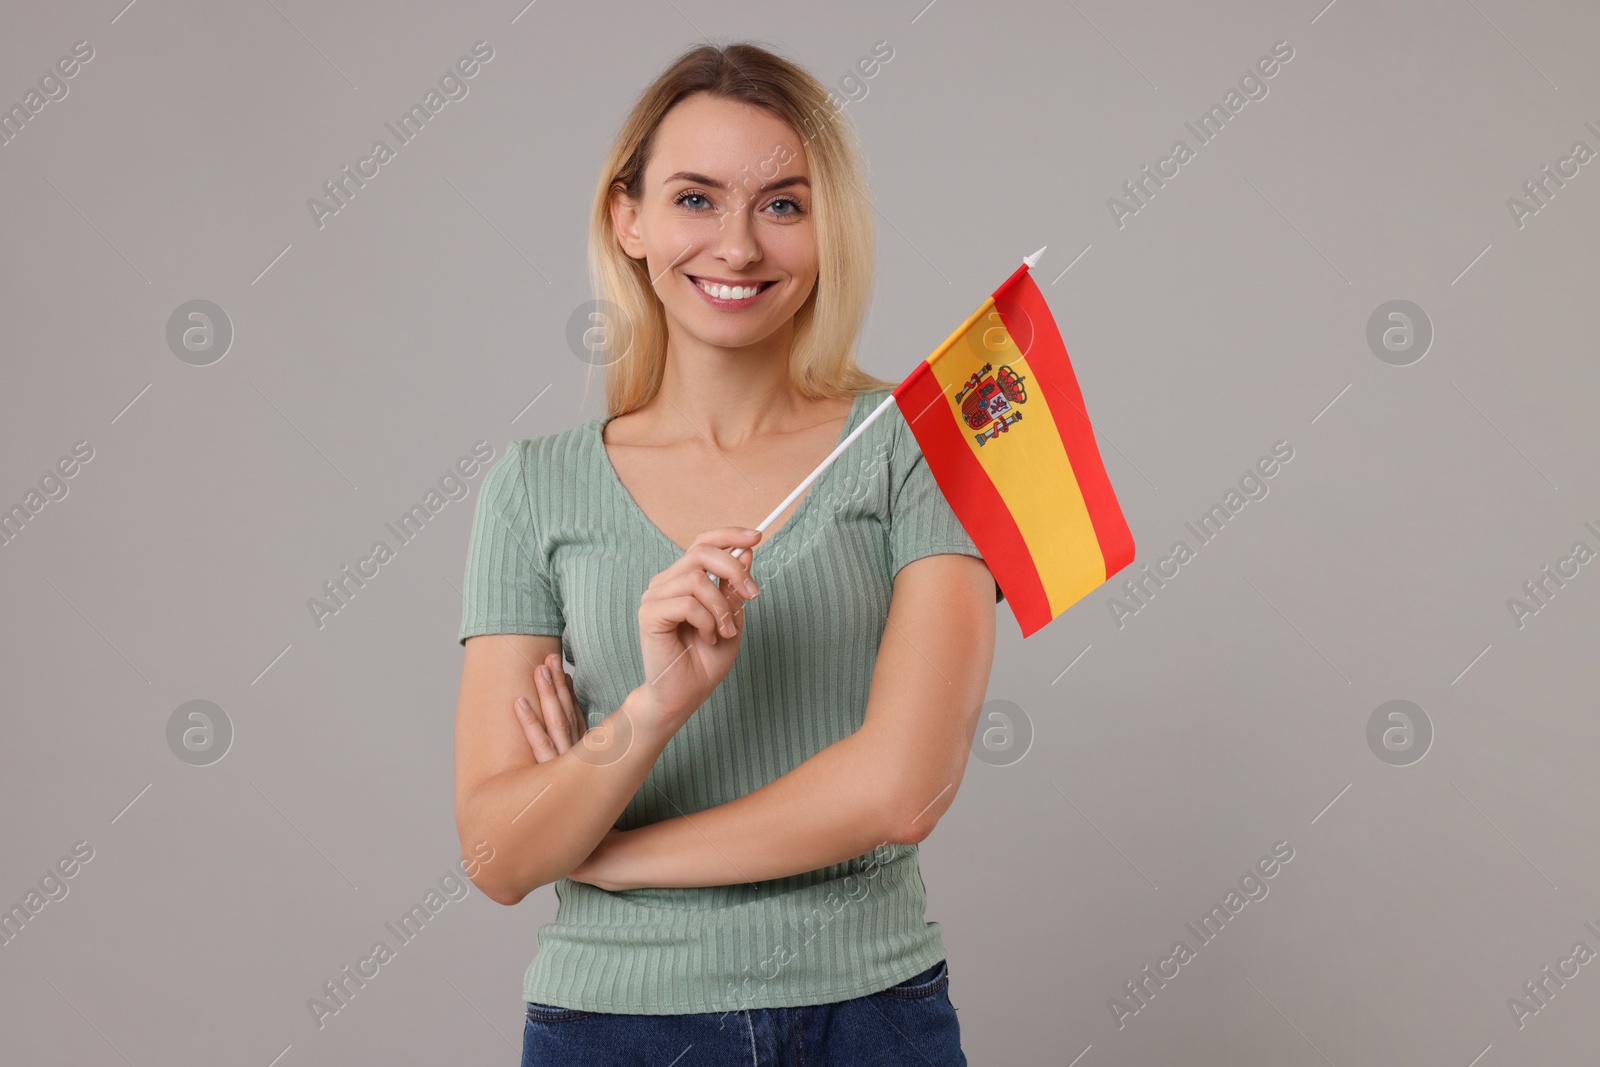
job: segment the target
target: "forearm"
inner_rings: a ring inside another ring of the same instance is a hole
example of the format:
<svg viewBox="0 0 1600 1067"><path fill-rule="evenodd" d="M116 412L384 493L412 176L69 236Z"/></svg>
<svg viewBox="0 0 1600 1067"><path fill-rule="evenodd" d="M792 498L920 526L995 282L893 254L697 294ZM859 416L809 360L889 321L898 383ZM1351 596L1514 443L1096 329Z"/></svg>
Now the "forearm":
<svg viewBox="0 0 1600 1067"><path fill-rule="evenodd" d="M608 862L612 883L619 888L708 886L760 881L806 872L853 859L897 838L901 829L890 816L899 806L891 803L885 757L872 735L860 731L823 749L772 782L736 800L692 814L667 819L620 835Z"/></svg>
<svg viewBox="0 0 1600 1067"><path fill-rule="evenodd" d="M483 863L473 883L498 903L515 904L536 888L564 877L582 862L611 829L642 784L671 735L644 729L645 719L637 713L644 698L642 688L634 690L616 711L590 732L607 731L611 742L624 748L620 755L579 743L554 759L487 778L468 799L458 827L463 843L486 841L493 850L493 859Z"/></svg>

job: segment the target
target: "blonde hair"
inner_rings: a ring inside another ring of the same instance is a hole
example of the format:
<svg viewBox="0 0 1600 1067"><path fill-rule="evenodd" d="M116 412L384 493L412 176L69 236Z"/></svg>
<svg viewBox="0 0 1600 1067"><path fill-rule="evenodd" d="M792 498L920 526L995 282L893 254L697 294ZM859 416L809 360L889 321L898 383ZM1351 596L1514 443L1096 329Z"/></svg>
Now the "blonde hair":
<svg viewBox="0 0 1600 1067"><path fill-rule="evenodd" d="M812 217L819 260L816 286L794 315L794 333L788 368L790 383L803 397L825 399L898 385L869 375L856 364L855 341L867 311L874 253L870 211L857 137L822 85L806 70L762 47L746 42L718 46L703 43L683 53L641 94L622 125L601 170L589 234L589 268L595 299L609 303L628 333L627 348L605 367L608 415L622 415L647 403L660 388L666 358L667 326L663 305L653 288L646 262L629 257L620 247L611 216L611 199L618 189L634 201L642 200L644 173L657 129L670 108L691 94L702 93L758 107L784 121L801 136L812 183Z"/></svg>

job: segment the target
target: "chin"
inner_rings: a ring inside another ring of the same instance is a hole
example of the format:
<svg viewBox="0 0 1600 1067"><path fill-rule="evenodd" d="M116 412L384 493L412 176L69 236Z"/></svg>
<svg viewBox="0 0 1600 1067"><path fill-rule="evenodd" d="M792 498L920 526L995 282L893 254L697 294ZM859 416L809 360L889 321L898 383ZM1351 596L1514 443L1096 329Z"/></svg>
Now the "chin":
<svg viewBox="0 0 1600 1067"><path fill-rule="evenodd" d="M707 344L726 349L742 349L761 343L774 334L777 329L760 330L745 329L741 330L715 331L708 333L696 333L695 336Z"/></svg>
<svg viewBox="0 0 1600 1067"><path fill-rule="evenodd" d="M677 309L677 324L704 341L724 347L740 347L758 342L793 320L795 309L767 308L758 316L743 315L734 316L698 305L692 305Z"/></svg>

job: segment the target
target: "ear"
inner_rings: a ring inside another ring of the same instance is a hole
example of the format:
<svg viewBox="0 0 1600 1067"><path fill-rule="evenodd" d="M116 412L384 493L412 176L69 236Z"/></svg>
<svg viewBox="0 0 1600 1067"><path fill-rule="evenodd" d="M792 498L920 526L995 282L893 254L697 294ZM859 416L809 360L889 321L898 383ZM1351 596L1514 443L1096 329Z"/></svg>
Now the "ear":
<svg viewBox="0 0 1600 1067"><path fill-rule="evenodd" d="M609 205L614 229L620 246L628 257L642 261L645 257L643 242L638 230L639 218L639 207L628 198L622 188L618 186L613 188Z"/></svg>

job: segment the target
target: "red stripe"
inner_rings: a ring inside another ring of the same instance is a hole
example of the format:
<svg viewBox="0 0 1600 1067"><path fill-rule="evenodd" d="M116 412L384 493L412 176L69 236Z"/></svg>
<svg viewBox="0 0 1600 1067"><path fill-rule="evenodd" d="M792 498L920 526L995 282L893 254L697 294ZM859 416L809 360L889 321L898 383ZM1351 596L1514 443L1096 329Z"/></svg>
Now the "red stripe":
<svg viewBox="0 0 1600 1067"><path fill-rule="evenodd" d="M1042 392L1058 428L1104 558L1107 579L1132 562L1136 552L1133 538L1104 468L1084 402L1063 341L1047 303L1028 271L1020 268L993 295L1004 326L1026 358L1033 373L1032 388Z"/></svg>
<svg viewBox="0 0 1600 1067"><path fill-rule="evenodd" d="M1027 545L1007 505L972 450L930 365L925 360L892 392L953 512L979 549L1010 604L1024 637L1050 622L1053 617L1045 590Z"/></svg>

